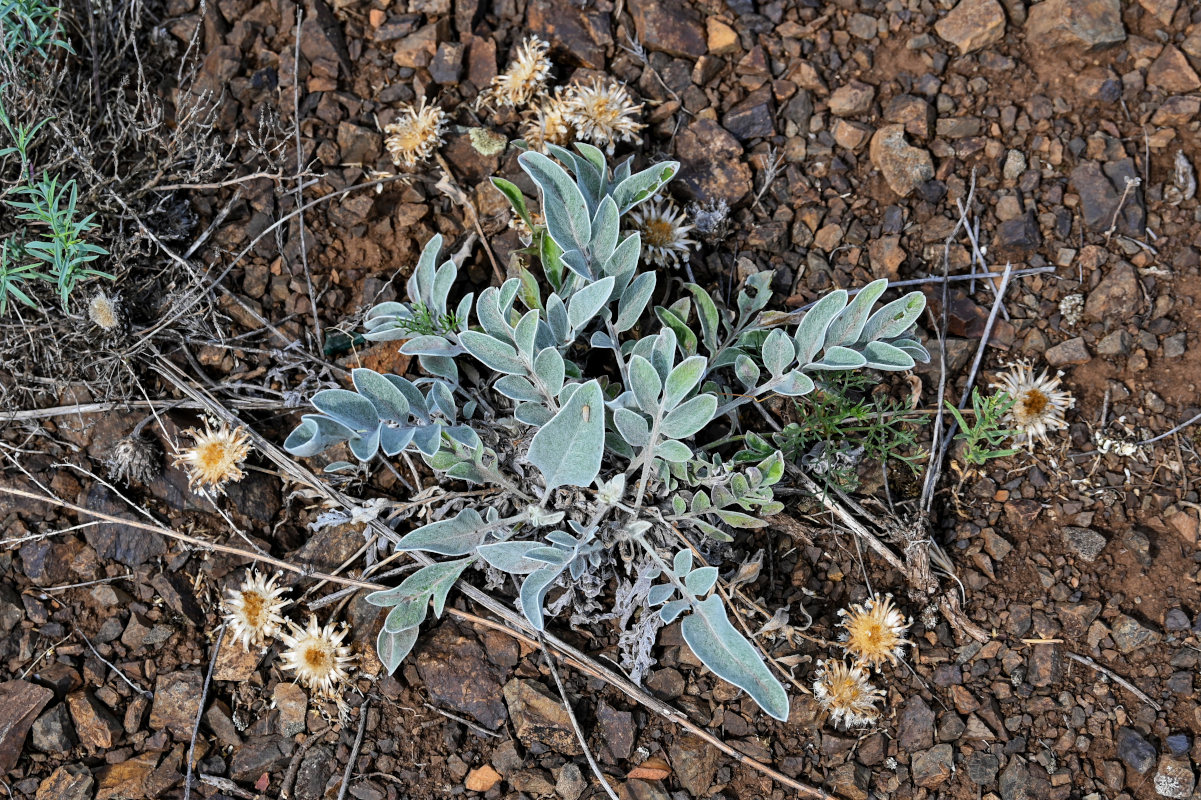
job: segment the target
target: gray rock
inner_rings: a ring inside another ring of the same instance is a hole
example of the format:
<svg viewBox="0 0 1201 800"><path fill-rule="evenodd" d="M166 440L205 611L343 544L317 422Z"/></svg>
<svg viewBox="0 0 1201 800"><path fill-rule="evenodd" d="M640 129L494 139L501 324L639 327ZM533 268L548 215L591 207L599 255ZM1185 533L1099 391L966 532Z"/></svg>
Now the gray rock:
<svg viewBox="0 0 1201 800"><path fill-rule="evenodd" d="M242 745L234 750L230 763L230 775L234 780L254 783L262 774L282 770L287 767L295 747L294 743L277 735L250 738Z"/></svg>
<svg viewBox="0 0 1201 800"><path fill-rule="evenodd" d="M1063 659L1060 649L1056 644L1038 644L1033 647L1028 662L1027 679L1032 686L1039 687L1047 687L1058 681L1062 675Z"/></svg>
<svg viewBox="0 0 1201 800"><path fill-rule="evenodd" d="M871 85L853 80L833 91L828 102L831 114L841 117L848 117L863 114L870 110L875 96L875 89Z"/></svg>
<svg viewBox="0 0 1201 800"><path fill-rule="evenodd" d="M1124 330L1115 330L1108 334L1098 342L1096 348L1098 354L1108 356L1127 355L1130 351L1132 339L1129 333Z"/></svg>
<svg viewBox="0 0 1201 800"><path fill-rule="evenodd" d="M940 744L928 750L914 754L911 760L911 771L914 782L917 786L928 789L940 785L949 778L953 770L953 760L954 752L951 744Z"/></svg>
<svg viewBox="0 0 1201 800"><path fill-rule="evenodd" d="M995 781L999 768L999 761L997 757L988 753L976 751L969 755L966 759L966 768L969 779L978 786L985 786L990 785Z"/></svg>
<svg viewBox="0 0 1201 800"><path fill-rule="evenodd" d="M1140 774L1145 774L1152 769L1156 761L1156 749L1139 733L1130 727L1124 727L1119 729L1117 736L1117 755L1128 767Z"/></svg>
<svg viewBox="0 0 1201 800"><path fill-rule="evenodd" d="M1121 653L1127 654L1158 643L1162 637L1160 634L1148 628L1134 618L1127 615L1122 615L1112 624L1112 634L1115 644Z"/></svg>
<svg viewBox="0 0 1201 800"><path fill-rule="evenodd" d="M1000 776L999 785L1002 800L1035 800L1031 791L1029 770L1021 758L1014 756Z"/></svg>
<svg viewBox="0 0 1201 800"><path fill-rule="evenodd" d="M1091 319L1101 321L1124 318L1133 310L1138 299L1138 281L1133 265L1123 261L1118 263L1089 294L1085 306L1085 315Z"/></svg>
<svg viewBox="0 0 1201 800"><path fill-rule="evenodd" d="M43 713L33 724L30 734L30 742L33 748L47 754L64 754L70 751L75 742L74 729L65 704L59 703Z"/></svg>
<svg viewBox="0 0 1201 800"><path fill-rule="evenodd" d="M1090 528L1067 526L1062 529L1061 533L1067 546L1077 556L1087 562L1094 562L1107 544L1105 537Z"/></svg>
<svg viewBox="0 0 1201 800"><path fill-rule="evenodd" d="M1048 349L1044 355L1048 364L1053 367L1060 367L1087 363L1092 357L1081 337L1075 337Z"/></svg>
<svg viewBox="0 0 1201 800"><path fill-rule="evenodd" d="M1166 630L1173 631L1187 630L1190 626L1189 620L1186 614L1179 608L1172 608L1166 613L1164 621L1164 626Z"/></svg>
<svg viewBox="0 0 1201 800"><path fill-rule="evenodd" d="M902 709L898 723L898 743L901 749L911 753L928 748L933 744L935 721L935 714L920 696L914 695L907 700Z"/></svg>
<svg viewBox="0 0 1201 800"><path fill-rule="evenodd" d="M1196 785L1196 778L1187 757L1179 758L1165 756L1160 758L1159 765L1153 780L1154 786L1158 794L1164 797L1181 799L1190 798Z"/></svg>

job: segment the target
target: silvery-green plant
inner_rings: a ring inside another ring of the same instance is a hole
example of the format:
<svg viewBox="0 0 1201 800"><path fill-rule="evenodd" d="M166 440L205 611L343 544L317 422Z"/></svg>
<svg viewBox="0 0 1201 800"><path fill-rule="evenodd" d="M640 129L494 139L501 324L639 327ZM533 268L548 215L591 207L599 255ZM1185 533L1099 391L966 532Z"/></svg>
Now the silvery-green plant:
<svg viewBox="0 0 1201 800"><path fill-rule="evenodd" d="M439 474L502 490L485 511L451 499L434 521L401 537L397 548L445 557L367 600L389 611L378 639L379 658L392 672L413 646L430 606L440 616L452 584L470 567L484 570L493 586L505 575L518 583L517 604L534 629L543 630L551 590L593 592L621 568L638 579L618 597L636 597L660 625L680 619L683 639L715 674L743 689L774 718L788 718L788 696L757 648L730 623L714 566L694 566L694 548L708 540L731 541L731 530L763 527L763 517L783 510L772 491L785 469L778 450L755 464L731 464L704 449L727 431L740 405L773 395L800 396L814 390L813 374L853 369L904 370L929 356L911 333L925 300L915 291L872 312L887 283L875 281L851 299L847 291L833 291L804 314L763 313L770 298L771 273L752 274L728 311L697 284L685 284L687 295L665 307L652 303L659 280L654 272L639 273L640 234L622 232L622 217L673 179L679 164L670 161L633 174L628 160L611 171L599 149L577 143L578 153L551 146L554 158L528 151L518 161L540 191L545 225L536 226L516 185L493 179L535 235L532 248L541 261L545 285L529 272L450 305L458 270L451 260L437 266L442 237L429 241L408 284L408 302L379 304L366 315L367 340L401 340L400 352L417 357L427 376L413 381L360 368L353 372L354 390L330 389L311 398L315 409L287 439L286 449L305 457L342 442L362 461L414 450ZM445 321L439 330L414 333L418 317Z"/></svg>

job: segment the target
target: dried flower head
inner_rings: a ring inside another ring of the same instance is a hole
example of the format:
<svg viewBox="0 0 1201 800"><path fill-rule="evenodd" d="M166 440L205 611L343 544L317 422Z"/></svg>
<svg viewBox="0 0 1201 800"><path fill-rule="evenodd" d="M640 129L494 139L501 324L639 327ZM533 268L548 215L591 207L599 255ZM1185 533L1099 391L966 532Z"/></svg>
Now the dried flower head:
<svg viewBox="0 0 1201 800"><path fill-rule="evenodd" d="M686 215L670 200L655 199L638 206L630 215L632 226L641 233L643 251L648 262L663 267L678 267L681 262L688 262L690 254L689 248L697 243L687 236L694 226L685 223Z"/></svg>
<svg viewBox="0 0 1201 800"><path fill-rule="evenodd" d="M193 438L194 445L175 456L175 463L186 465L189 471L189 484L194 490L201 489L220 491L224 484L230 481L237 482L245 476L240 466L250 452L251 447L248 433L241 427L231 429L223 422L215 432L206 418L204 432L192 428L183 432Z"/></svg>
<svg viewBox="0 0 1201 800"><path fill-rule="evenodd" d="M512 212L508 223L508 227L516 231L522 244L527 247L533 243L534 232L519 214ZM543 219L540 213L536 211L530 211L529 213L531 220L535 226L539 226L543 224Z"/></svg>
<svg viewBox="0 0 1201 800"><path fill-rule="evenodd" d="M489 96L502 106L517 106L526 104L543 92L552 64L547 55L550 46L537 36L530 36L518 48L514 58L505 72L493 78L488 91Z"/></svg>
<svg viewBox="0 0 1201 800"><path fill-rule="evenodd" d="M839 612L843 619L841 624L844 629L842 637L843 647L858 663L871 668L878 668L886 661L895 665L904 652L904 646L909 643L903 636L910 625L893 603L890 595L885 595L882 600L873 598Z"/></svg>
<svg viewBox="0 0 1201 800"><path fill-rule="evenodd" d="M413 168L422 160L428 159L443 142L443 135L447 122L447 114L437 105L426 106L424 97L417 106L408 105L403 107L400 114L395 121L385 126L384 131L386 135L385 145L397 167Z"/></svg>
<svg viewBox="0 0 1201 800"><path fill-rule="evenodd" d="M348 628L331 623L321 628L315 615L310 614L307 627L301 628L289 621L289 632L280 634L280 639L288 648L282 655L282 667L295 673L296 681L305 687L328 696L333 696L337 687L348 680L354 660L349 646L341 644L348 633Z"/></svg>
<svg viewBox="0 0 1201 800"><path fill-rule="evenodd" d="M638 133L645 126L635 120L643 105L633 101L624 85L614 82L605 83L596 77L591 85L574 84L570 87L565 96L568 102L567 121L575 128L577 137L605 148L607 153L612 154L618 141L639 141Z"/></svg>
<svg viewBox="0 0 1201 800"><path fill-rule="evenodd" d="M1018 363L1009 371L1002 374L992 386L1005 392L1014 403L1006 414L1006 422L1019 432L1017 439L1032 444L1035 437L1046 442L1048 431L1067 428L1064 412L1074 406L1074 400L1068 392L1060 390L1062 372L1053 377L1049 377L1046 369L1036 378L1031 367L1025 363Z"/></svg>
<svg viewBox="0 0 1201 800"><path fill-rule="evenodd" d="M256 570L246 576L240 588L229 590L225 603L225 619L232 633L233 641L241 640L244 649L262 645L281 631L285 621L281 612L288 602L281 597L288 592L286 587L276 586L278 575L264 576Z"/></svg>
<svg viewBox="0 0 1201 800"><path fill-rule="evenodd" d="M120 329L122 321L118 297L99 290L88 302L88 315L92 323L107 333L114 333Z"/></svg>
<svg viewBox="0 0 1201 800"><path fill-rule="evenodd" d="M686 210L692 220L696 231L707 243L714 244L725 238L729 232L729 205L723 197L716 200L710 200L703 204L695 202L691 203Z"/></svg>
<svg viewBox="0 0 1201 800"><path fill-rule="evenodd" d="M117 441L113 446L105 460L105 465L110 478L115 481L127 484L132 480L144 484L154 477L158 469L160 461L160 454L155 442L144 437L135 429L134 433Z"/></svg>
<svg viewBox="0 0 1201 800"><path fill-rule="evenodd" d="M866 726L876 722L880 713L875 704L884 698L884 693L871 684L868 671L859 664L849 666L843 661L819 662L817 675L813 685L813 692L819 706L830 717L834 724L845 728Z"/></svg>
<svg viewBox="0 0 1201 800"><path fill-rule="evenodd" d="M540 152L546 152L548 143L563 146L570 144L576 132L569 118L573 103L561 87L556 87L555 94L545 97L539 105L525 112L522 130L522 137L530 147Z"/></svg>

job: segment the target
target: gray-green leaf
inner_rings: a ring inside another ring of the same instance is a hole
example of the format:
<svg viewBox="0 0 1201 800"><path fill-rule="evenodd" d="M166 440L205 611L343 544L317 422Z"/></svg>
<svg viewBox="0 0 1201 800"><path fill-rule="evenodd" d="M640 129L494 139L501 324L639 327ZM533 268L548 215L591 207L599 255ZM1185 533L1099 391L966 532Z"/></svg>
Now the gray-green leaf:
<svg viewBox="0 0 1201 800"><path fill-rule="evenodd" d="M548 490L564 485L585 487L591 485L599 472L604 446L604 418L603 395L598 382L594 380L581 386L555 416L534 435L528 454L528 460L542 473Z"/></svg>
<svg viewBox="0 0 1201 800"><path fill-rule="evenodd" d="M662 421L660 425L660 431L666 437L676 439L683 439L693 435L711 421L718 405L716 397L708 394L703 394L695 397L679 406L668 414Z"/></svg>
<svg viewBox="0 0 1201 800"><path fill-rule="evenodd" d="M417 550L451 556L460 556L470 554L482 541L486 524L477 511L468 507L452 519L435 522L416 529L404 536L395 547L403 552Z"/></svg>

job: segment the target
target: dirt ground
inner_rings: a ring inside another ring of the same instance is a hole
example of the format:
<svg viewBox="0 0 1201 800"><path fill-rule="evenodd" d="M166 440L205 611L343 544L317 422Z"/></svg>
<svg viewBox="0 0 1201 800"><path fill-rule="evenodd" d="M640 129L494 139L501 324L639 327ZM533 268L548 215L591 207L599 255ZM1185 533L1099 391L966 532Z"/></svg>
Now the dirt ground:
<svg viewBox="0 0 1201 800"><path fill-rule="evenodd" d="M257 431L279 443L298 419L300 398L338 380L320 361L403 372L410 366L391 343L360 349L350 343L367 305L396 297L427 238L442 232L452 253L475 231L471 213L440 186L436 162L371 190L338 192L395 173L379 132L403 104L424 96L452 115L441 156L504 269L520 242L491 174L523 183L514 148L487 158L473 148L466 128L482 124L515 138L517 116L475 107L476 98L529 32L550 41L556 83L602 70L630 85L648 126L635 163L668 156L683 164L669 191L681 203L725 200L732 209L727 237L703 243L691 258L699 282L719 293L730 275L773 268L779 305L801 306L833 287L928 278L972 269L967 236L945 246L969 194L990 269L1046 270L1013 278L980 371L983 385L1016 359L1058 371L1075 400L1066 433L976 471L947 470L934 504L932 535L950 557L966 617L989 637L976 642L906 595L906 581L807 501L789 501L810 542L780 526L743 540L723 570L762 547L769 555L753 595L813 616L809 637L836 640L839 608L890 591L914 621L906 663L881 675L888 693L879 725L846 733L824 723L812 696L792 687L792 718L779 724L695 662L674 625L664 630L646 689L749 757L840 798L1040 799L1193 797L1201 754L1198 439L1197 425L1125 454L1101 451L1099 441L1137 442L1167 431L1201 411L1201 208L1188 175L1201 160L1201 7L1187 0L837 0L584 0L376 0L300 6L288 0L167 0L158 10L164 53L184 52L194 35L203 55L193 87L221 98L216 125L231 149L231 180L183 192L201 231L219 221L195 259L212 277L253 243L227 277L212 332L164 346L164 357L247 411ZM221 646L207 690L223 594L246 559L169 542L129 524L99 523L50 506L4 498L0 569L0 717L0 771L9 797L54 800L180 798L201 693L193 794L205 797L394 800L455 796L603 798L569 727L540 654L500 632L460 618L428 623L415 651L393 677L370 654L379 622L360 595L334 599L363 659L346 721L291 683L275 656ZM4 482L137 522L117 490L177 531L333 571L360 553L364 534L351 524L313 530L321 504L262 460L217 508L188 492L186 474L161 454L151 479L111 489L94 476L146 407L11 422L2 435L29 473L6 470ZM562 671L589 744L622 798L784 798L798 795L582 673ZM948 355L951 398L965 382L995 294L985 279L952 283ZM912 520L916 490L895 479L891 500L868 479L859 499L870 513ZM800 639L774 643L802 688L831 648ZM559 626L557 633L605 663L617 653L611 630ZM298 118L306 201L326 199L255 243L254 238L295 209L296 146L288 133ZM932 160L933 175L914 176L883 135L895 130ZM179 407L146 428L164 448L199 417ZM342 485L349 495L407 497L396 476ZM466 290L495 280L487 253L477 244L466 259ZM919 408L936 407L938 370L922 368ZM104 399L78 384L60 392L58 406ZM132 330L155 324L149 303L132 310ZM173 75L162 75L162 96L183 103ZM927 279L922 286L936 306L942 289Z"/></svg>

